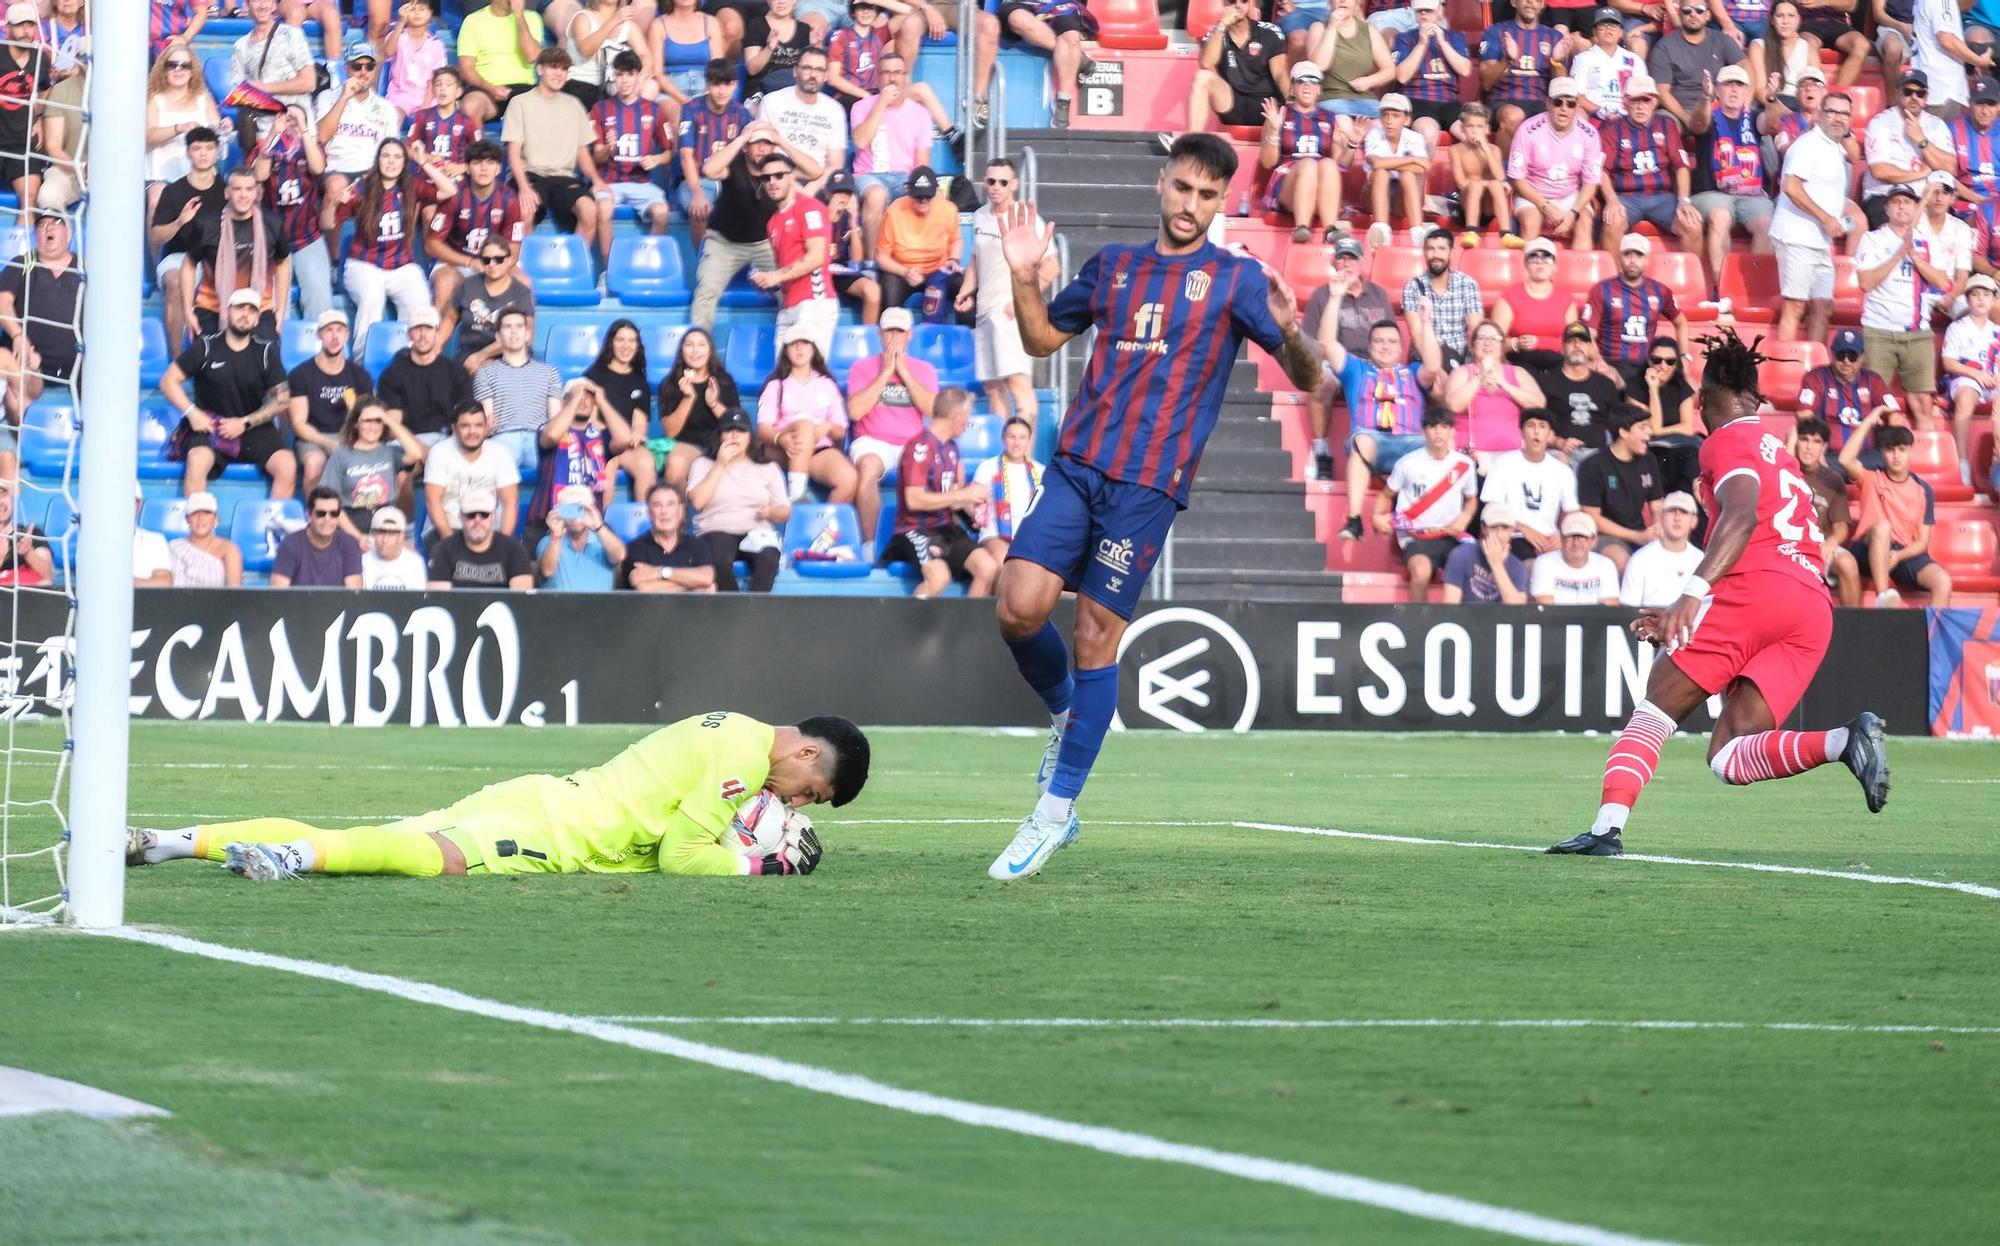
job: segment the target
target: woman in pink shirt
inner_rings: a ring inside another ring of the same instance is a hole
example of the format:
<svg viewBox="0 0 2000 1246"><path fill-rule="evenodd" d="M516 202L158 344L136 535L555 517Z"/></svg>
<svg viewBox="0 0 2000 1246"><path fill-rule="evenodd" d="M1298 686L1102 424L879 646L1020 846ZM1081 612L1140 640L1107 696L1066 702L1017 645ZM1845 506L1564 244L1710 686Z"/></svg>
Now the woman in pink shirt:
<svg viewBox="0 0 2000 1246"><path fill-rule="evenodd" d="M1544 407L1546 398L1536 381L1523 369L1504 362L1505 331L1490 319L1479 323L1470 335L1468 360L1447 377L1442 398L1447 408L1456 414L1470 413L1468 449L1484 473L1491 457L1521 447L1519 427L1521 411Z"/></svg>
<svg viewBox="0 0 2000 1246"><path fill-rule="evenodd" d="M809 479L827 486L831 503L851 503L856 489L856 471L841 447L848 423L845 399L812 338L800 334L783 343L773 371L759 398L757 435L763 444L774 447L785 468L789 499L803 498Z"/></svg>
<svg viewBox="0 0 2000 1246"><path fill-rule="evenodd" d="M733 564L740 558L751 566L750 592L770 592L781 562L781 529L792 509L782 472L765 458L764 447L754 442L749 419L740 411L729 411L721 418L708 452L690 468L688 498L695 511L695 532L711 555L718 592L740 591Z"/></svg>

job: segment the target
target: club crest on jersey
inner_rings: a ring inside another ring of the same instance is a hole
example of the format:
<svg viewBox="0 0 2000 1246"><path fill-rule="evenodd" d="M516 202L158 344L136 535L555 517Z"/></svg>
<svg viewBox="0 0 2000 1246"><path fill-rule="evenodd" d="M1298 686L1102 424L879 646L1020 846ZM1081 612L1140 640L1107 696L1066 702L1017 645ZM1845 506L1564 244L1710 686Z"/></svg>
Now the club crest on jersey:
<svg viewBox="0 0 2000 1246"><path fill-rule="evenodd" d="M742 798L748 791L746 784L738 777L728 777L721 783L719 791L722 799L732 801Z"/></svg>
<svg viewBox="0 0 2000 1246"><path fill-rule="evenodd" d="M1130 537L1114 543L1108 538L1100 539L1095 555L1095 560L1121 575L1128 574L1132 571L1135 559L1135 551Z"/></svg>
<svg viewBox="0 0 2000 1246"><path fill-rule="evenodd" d="M1207 270L1198 270L1187 274L1184 284L1184 295L1190 302L1199 302L1204 300L1212 282L1212 275Z"/></svg>

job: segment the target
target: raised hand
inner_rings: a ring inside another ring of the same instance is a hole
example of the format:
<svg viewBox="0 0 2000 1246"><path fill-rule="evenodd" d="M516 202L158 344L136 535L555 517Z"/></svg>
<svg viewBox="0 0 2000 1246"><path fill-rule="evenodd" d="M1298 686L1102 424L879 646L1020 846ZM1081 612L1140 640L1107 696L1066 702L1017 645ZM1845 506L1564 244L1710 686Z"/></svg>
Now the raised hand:
<svg viewBox="0 0 2000 1246"><path fill-rule="evenodd" d="M1009 207L1001 224L1001 238L1004 255L1011 271L1019 276L1030 277L1037 275L1042 258L1047 249L1047 242L1038 213L1033 204L1022 202Z"/></svg>

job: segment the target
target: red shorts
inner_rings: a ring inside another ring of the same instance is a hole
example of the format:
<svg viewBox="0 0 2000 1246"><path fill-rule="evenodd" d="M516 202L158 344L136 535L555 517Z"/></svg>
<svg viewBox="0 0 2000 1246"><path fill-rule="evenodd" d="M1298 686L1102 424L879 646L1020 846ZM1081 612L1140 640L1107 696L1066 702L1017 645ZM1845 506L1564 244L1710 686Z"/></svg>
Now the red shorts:
<svg viewBox="0 0 2000 1246"><path fill-rule="evenodd" d="M1777 722L1782 723L1797 705L1828 649L1832 627L1832 604L1827 594L1782 574L1752 573L1726 576L1699 617L1691 641L1671 655L1670 660L1699 687L1711 694L1722 692L1737 677L1756 684Z"/></svg>

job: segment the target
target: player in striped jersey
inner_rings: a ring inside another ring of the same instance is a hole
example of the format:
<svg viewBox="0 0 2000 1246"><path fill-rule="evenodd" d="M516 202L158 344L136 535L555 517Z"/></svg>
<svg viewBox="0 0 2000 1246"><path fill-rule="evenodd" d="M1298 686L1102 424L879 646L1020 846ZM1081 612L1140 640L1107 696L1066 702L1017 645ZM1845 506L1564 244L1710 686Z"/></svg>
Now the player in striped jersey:
<svg viewBox="0 0 2000 1246"><path fill-rule="evenodd" d="M444 66L434 72L431 79L431 96L435 102L415 110L408 119L407 137L413 158L420 166L433 161L438 162L446 175L455 180L463 179L467 171L467 153L480 132L480 126L459 106L464 93L463 79L456 67Z"/></svg>
<svg viewBox="0 0 2000 1246"><path fill-rule="evenodd" d="M676 145L669 121L669 101L643 98L639 91L644 78L644 62L628 47L612 59L612 93L595 104L590 113L596 140L591 150L605 186L597 192L599 205L597 236L600 255L607 268L612 241L614 208L631 205L655 235L666 233L670 213L664 192L654 179L654 171L670 162Z"/></svg>
<svg viewBox="0 0 2000 1246"><path fill-rule="evenodd" d="M446 309L462 282L479 275L478 250L490 236L503 242L517 258L527 226L517 192L500 179L502 160L499 145L483 138L467 149L467 178L430 213L423 247L434 263L431 280L435 307Z"/></svg>
<svg viewBox="0 0 2000 1246"><path fill-rule="evenodd" d="M1030 354L1044 358L1087 329L1098 331L1037 503L1022 520L999 581L1000 630L1023 675L1050 712L1052 729L1038 777L1042 797L988 873L1004 881L1033 875L1079 832L1074 806L1116 711L1118 645L1174 518L1186 506L1195 468L1214 424L1239 345L1247 337L1273 354L1298 389L1317 389L1323 364L1319 348L1299 329L1297 304L1288 285L1256 260L1216 247L1206 239L1238 164L1228 141L1209 133L1187 133L1175 140L1158 181L1160 221L1155 241L1104 246L1050 304L1043 301L1039 268L1048 244L1031 205L1014 206L1001 236L1023 343ZM1066 587L1076 590L1075 662L1050 617Z"/></svg>
<svg viewBox="0 0 2000 1246"><path fill-rule="evenodd" d="M301 318L312 320L333 306L330 257L323 243L321 180L325 167L324 152L304 109L296 105L287 108L282 120L271 127L252 155L251 168L263 185L263 204L279 216L292 261L292 278L298 287Z"/></svg>
<svg viewBox="0 0 2000 1246"><path fill-rule="evenodd" d="M1644 393L1642 381L1648 353L1655 338L1668 331L1661 322L1672 321L1671 332L1678 340L1685 340L1686 320L1669 286L1645 274L1653 243L1644 235L1627 234L1620 243L1620 273L1595 285L1587 296L1579 318L1594 331L1603 358L1625 378L1628 389Z"/></svg>

